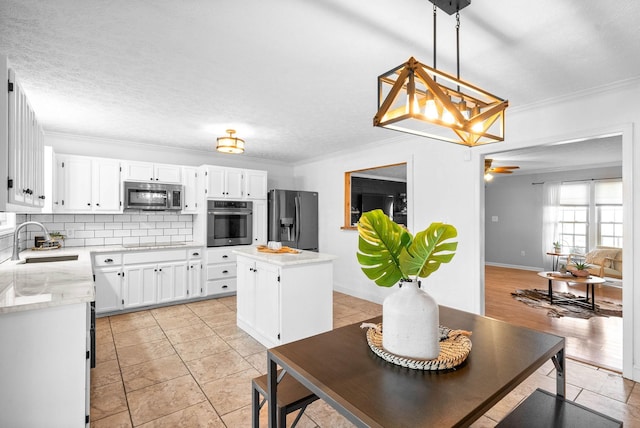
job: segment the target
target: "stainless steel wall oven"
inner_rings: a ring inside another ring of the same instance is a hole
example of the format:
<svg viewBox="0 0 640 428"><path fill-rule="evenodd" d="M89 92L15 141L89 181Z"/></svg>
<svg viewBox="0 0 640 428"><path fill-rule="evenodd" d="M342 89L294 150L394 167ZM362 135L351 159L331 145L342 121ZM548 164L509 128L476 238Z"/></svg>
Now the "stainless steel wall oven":
<svg viewBox="0 0 640 428"><path fill-rule="evenodd" d="M252 211L253 203L249 201L208 200L207 221L207 246L212 247L236 245L250 245L252 241L253 215Z"/></svg>

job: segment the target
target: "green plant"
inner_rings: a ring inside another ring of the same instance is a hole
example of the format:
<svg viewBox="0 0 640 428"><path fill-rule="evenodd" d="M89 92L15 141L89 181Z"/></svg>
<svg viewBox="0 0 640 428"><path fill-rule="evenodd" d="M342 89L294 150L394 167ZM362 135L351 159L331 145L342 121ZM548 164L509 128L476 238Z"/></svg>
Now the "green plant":
<svg viewBox="0 0 640 428"><path fill-rule="evenodd" d="M67 237L65 235L60 232L53 231L55 232L49 232L49 236L54 240L63 240Z"/></svg>
<svg viewBox="0 0 640 428"><path fill-rule="evenodd" d="M561 247L561 245L559 241L556 241L552 243L553 247L556 249L560 249Z"/></svg>
<svg viewBox="0 0 640 428"><path fill-rule="evenodd" d="M359 240L357 258L365 275L379 286L390 287L402 280L411 280L411 277L426 277L437 270L441 264L450 262L454 255L458 243L449 241L457 236L457 231L454 226L442 223L433 223L426 229L413 236L409 231L391 220L382 210L373 210L363 214L358 222Z"/></svg>
<svg viewBox="0 0 640 428"><path fill-rule="evenodd" d="M573 262L574 266L575 266L576 270L586 270L591 266L587 263L583 262Z"/></svg>

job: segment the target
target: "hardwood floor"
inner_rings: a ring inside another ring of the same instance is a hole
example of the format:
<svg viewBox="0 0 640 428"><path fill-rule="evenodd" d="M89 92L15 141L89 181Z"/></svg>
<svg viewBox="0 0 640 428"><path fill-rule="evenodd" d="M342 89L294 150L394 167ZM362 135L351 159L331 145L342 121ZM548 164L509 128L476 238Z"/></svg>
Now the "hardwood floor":
<svg viewBox="0 0 640 428"><path fill-rule="evenodd" d="M587 320L567 317L557 318L548 317L545 310L533 308L512 298L510 293L516 289L531 288L547 289L547 281L531 271L490 266L485 267L485 315L491 317L518 325L566 337L566 348L567 356L574 359L618 372L622 372L622 317L593 317ZM595 288L596 303L603 298L615 302L622 302L622 288L600 285ZM579 295L584 292L582 288L570 287L563 283L556 283L553 290L568 291Z"/></svg>

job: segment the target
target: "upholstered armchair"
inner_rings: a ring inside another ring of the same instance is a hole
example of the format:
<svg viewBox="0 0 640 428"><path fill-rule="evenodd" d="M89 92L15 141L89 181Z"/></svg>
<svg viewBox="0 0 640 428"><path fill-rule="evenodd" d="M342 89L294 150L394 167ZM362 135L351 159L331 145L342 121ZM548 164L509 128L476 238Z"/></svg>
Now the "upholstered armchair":
<svg viewBox="0 0 640 428"><path fill-rule="evenodd" d="M622 248L602 246L598 246L586 254L570 254L567 258L567 267L569 268L572 262L579 261L583 261L589 265L588 269L591 275L602 277L608 277L622 279Z"/></svg>

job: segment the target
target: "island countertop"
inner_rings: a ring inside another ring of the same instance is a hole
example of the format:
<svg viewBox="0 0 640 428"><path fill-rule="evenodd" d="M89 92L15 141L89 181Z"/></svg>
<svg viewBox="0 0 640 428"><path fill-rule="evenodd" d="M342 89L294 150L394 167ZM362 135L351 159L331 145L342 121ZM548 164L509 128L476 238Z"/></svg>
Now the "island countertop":
<svg viewBox="0 0 640 428"><path fill-rule="evenodd" d="M319 253L311 251L300 250L301 252L296 254L292 253L271 253L258 251L256 247L252 246L251 247L235 249L232 252L239 256L245 256L255 260L266 262L282 267L305 264L323 263L332 261L337 258L336 256L324 253Z"/></svg>
<svg viewBox="0 0 640 428"><path fill-rule="evenodd" d="M158 250L168 248L187 248L203 246L201 243L193 242L158 245L145 245L133 247L124 247L119 245L109 246L83 247L73 247L44 251L23 250L20 254L20 261L14 261L8 260L0 264L0 314L95 301L95 291L91 260L93 254L100 253ZM25 263L25 259L30 258L55 257L68 255L78 255L78 260L61 261L38 263Z"/></svg>

